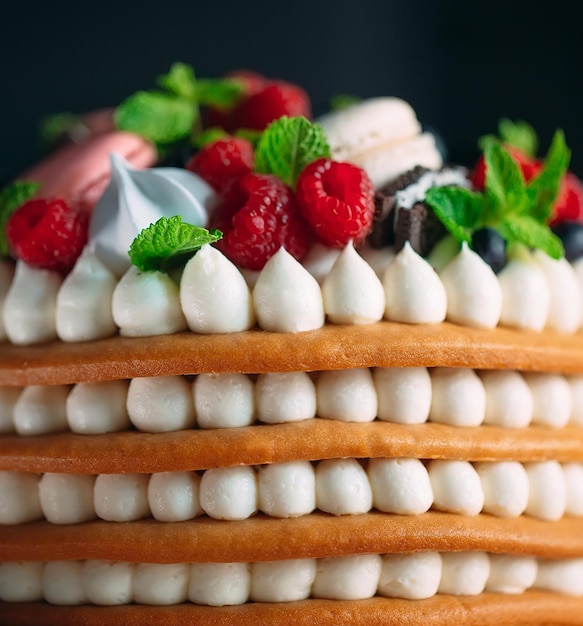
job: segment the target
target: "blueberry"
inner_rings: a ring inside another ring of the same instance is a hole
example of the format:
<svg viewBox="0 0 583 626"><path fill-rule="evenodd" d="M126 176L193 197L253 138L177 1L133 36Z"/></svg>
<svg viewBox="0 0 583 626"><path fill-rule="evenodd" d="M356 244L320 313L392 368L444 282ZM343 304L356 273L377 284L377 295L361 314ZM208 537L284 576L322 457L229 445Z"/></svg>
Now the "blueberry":
<svg viewBox="0 0 583 626"><path fill-rule="evenodd" d="M553 232L560 238L564 246L566 259L570 262L575 261L583 256L583 224L573 221L566 220L556 225L552 228Z"/></svg>
<svg viewBox="0 0 583 626"><path fill-rule="evenodd" d="M506 242L497 231L491 228L485 227L474 232L472 238L472 248L492 269L496 274L506 265Z"/></svg>

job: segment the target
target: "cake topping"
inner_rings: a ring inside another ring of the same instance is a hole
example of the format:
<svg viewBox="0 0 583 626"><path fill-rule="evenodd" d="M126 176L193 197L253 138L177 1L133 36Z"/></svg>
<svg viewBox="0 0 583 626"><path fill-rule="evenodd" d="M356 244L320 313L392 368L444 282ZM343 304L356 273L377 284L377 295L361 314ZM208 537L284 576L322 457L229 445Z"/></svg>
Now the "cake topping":
<svg viewBox="0 0 583 626"><path fill-rule="evenodd" d="M524 178L527 182L541 174L544 165L541 159L537 158L538 138L534 129L524 121L513 122L507 119L501 119L498 127L499 137L489 135L481 139L482 144L492 141L500 142L519 166ZM554 201L550 221L552 225L568 220L580 220L583 216L583 183L571 172L567 171L561 181L557 195ZM472 182L477 189L484 189L486 170L485 160L482 156L476 164L472 177Z"/></svg>
<svg viewBox="0 0 583 626"><path fill-rule="evenodd" d="M501 321L504 325L517 328L534 330L540 332L545 326L548 315L550 303L550 291L544 273L529 250L523 245L515 244L510 251L508 263L498 276L502 292L502 302Z"/></svg>
<svg viewBox="0 0 583 626"><path fill-rule="evenodd" d="M113 335L117 329L112 317L111 304L112 297L117 281L115 277L99 260L89 248L85 248L72 270L65 279L58 292L56 303L56 329L60 340L73 342L91 340Z"/></svg>
<svg viewBox="0 0 583 626"><path fill-rule="evenodd" d="M323 244L335 247L343 247L351 240L361 242L371 229L374 212L374 188L367 174L360 168L348 163L340 163L326 159L318 159L306 167L299 176L297 187L297 199L302 213L312 228L317 239Z"/></svg>
<svg viewBox="0 0 583 626"><path fill-rule="evenodd" d="M402 249L388 266L382 281L385 291L385 318L390 320L411 323L439 323L445 319L447 307L447 298L445 289L439 277L427 261L417 254L407 242Z"/></svg>
<svg viewBox="0 0 583 626"><path fill-rule="evenodd" d="M509 245L517 242L545 251L550 257L559 258L563 253L563 247L559 239L551 232L546 224L551 215L553 203L558 193L560 182L566 170L570 156L562 132L556 131L543 168L538 176L526 182L518 164L500 144L493 140L487 141L484 148L484 157L486 168L484 193L477 193L457 187L431 188L426 195L426 200L449 231L459 241L471 244L473 232L486 226L495 227Z"/></svg>
<svg viewBox="0 0 583 626"><path fill-rule="evenodd" d="M282 247L267 263L258 278L253 291L253 301L259 324L263 329L280 332L295 332L320 328L324 323L324 308L321 290L317 282L309 272Z"/></svg>
<svg viewBox="0 0 583 626"><path fill-rule="evenodd" d="M130 337L171 334L185 330L187 326L180 304L178 285L167 275L159 271L141 272L136 266L131 266L118 283L113 293L112 300L112 309L114 321L119 328L121 335Z"/></svg>
<svg viewBox="0 0 583 626"><path fill-rule="evenodd" d="M119 276L128 269L130 262L128 251L133 240L143 229L156 222L162 217L182 216L188 223L203 227L208 222L208 213L215 205L218 199L211 187L197 175L179 168L154 168L146 170L135 170L120 156L112 154L111 159L112 174L110 184L92 212L90 227L90 244L100 259Z"/></svg>
<svg viewBox="0 0 583 626"><path fill-rule="evenodd" d="M189 327L192 331L200 333L215 333L236 332L249 329L255 324L255 318L250 291L241 273L234 264L230 261L218 250L210 245L204 245L200 250L187 264L183 271L180 283L180 296L181 306Z"/></svg>
<svg viewBox="0 0 583 626"><path fill-rule="evenodd" d="M447 319L459 324L481 328L492 328L496 327L500 318L502 303L502 294L499 282L491 268L474 252L463 242L461 250L440 274L441 279L447 294Z"/></svg>
<svg viewBox="0 0 583 626"><path fill-rule="evenodd" d="M6 225L6 236L12 255L26 262L29 266L54 271L65 274L71 270L86 243L89 216L87 212L79 210L60 199L38 199L30 200L16 210L10 217Z"/></svg>
<svg viewBox="0 0 583 626"><path fill-rule="evenodd" d="M115 121L117 128L136 133L158 145L171 144L188 137L192 132L195 124L200 124L200 105L230 107L237 101L242 91L242 87L236 80L222 79L196 79L193 69L185 63L174 63L168 73L159 77L157 83L160 90L140 91L127 98L115 111Z"/></svg>
<svg viewBox="0 0 583 626"><path fill-rule="evenodd" d="M253 165L254 156L253 145L247 139L236 137L222 137L203 146L186 164L185 168L200 176L218 192L220 193L229 188L230 185L244 174L251 172Z"/></svg>
<svg viewBox="0 0 583 626"><path fill-rule="evenodd" d="M6 234L7 223L14 212L26 202L33 197L39 188L39 184L23 181L15 181L0 192L0 257L7 257L10 253L9 243Z"/></svg>
<svg viewBox="0 0 583 626"><path fill-rule="evenodd" d="M381 320L384 314L385 302L382 283L368 263L357 253L350 242L341 253L322 285L325 313L333 323L367 324Z"/></svg>
<svg viewBox="0 0 583 626"><path fill-rule="evenodd" d="M216 226L224 232L224 239L217 244L224 254L240 267L260 271L281 246L285 246L291 255L300 260L308 248L308 239L305 222L299 213L293 193L280 179L272 175L250 173L238 180L231 200L225 200L217 212Z"/></svg>
<svg viewBox="0 0 583 626"><path fill-rule="evenodd" d="M56 337L56 329L55 322L57 294L62 283L62 277L56 272L32 268L22 261L18 260L12 282L4 300L3 313L4 328L7 336L12 343L20 345L28 345L45 341Z"/></svg>

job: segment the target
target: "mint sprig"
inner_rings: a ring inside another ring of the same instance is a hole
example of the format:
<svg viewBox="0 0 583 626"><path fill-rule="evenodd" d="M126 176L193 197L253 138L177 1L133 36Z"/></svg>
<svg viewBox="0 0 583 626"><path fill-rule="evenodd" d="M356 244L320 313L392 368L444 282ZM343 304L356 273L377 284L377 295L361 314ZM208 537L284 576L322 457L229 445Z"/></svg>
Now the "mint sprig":
<svg viewBox="0 0 583 626"><path fill-rule="evenodd" d="M183 222L181 216L174 216L169 218L163 217L140 232L130 246L129 255L133 264L143 271L157 270L167 272L182 265L204 245L219 240L223 234L217 229L210 230Z"/></svg>
<svg viewBox="0 0 583 626"><path fill-rule="evenodd" d="M126 99L116 109L114 115L115 124L118 129L133 132L147 138L159 147L174 143L188 138L195 134L200 124L200 106L206 105L226 108L234 105L241 96L242 86L234 79L219 79L215 80L197 79L192 67L183 63L174 63L168 73L157 78L158 90L139 91Z"/></svg>
<svg viewBox="0 0 583 626"><path fill-rule="evenodd" d="M504 118L499 121L498 128L498 136L490 135L482 137L479 141L480 148L483 148L486 142L493 140L497 141L501 141L504 145L516 148L528 157L535 158L538 150L538 137L533 127L526 122L521 120L514 122L508 119Z"/></svg>
<svg viewBox="0 0 583 626"><path fill-rule="evenodd" d="M33 196L40 188L40 184L35 182L21 181L16 180L0 192L0 257L8 257L10 253L8 242L6 236L6 227L9 219L13 213Z"/></svg>
<svg viewBox="0 0 583 626"><path fill-rule="evenodd" d="M329 145L322 127L317 124L311 122L304 117L291 117L283 116L270 124L263 132L256 147L254 167L254 171L258 173L277 175L288 187L295 188L298 176L305 166L319 158L330 158L331 154Z"/></svg>
<svg viewBox="0 0 583 626"><path fill-rule="evenodd" d="M498 231L508 244L521 243L531 248L540 249L553 258L557 259L564 255L562 242L552 232L546 223L551 214L552 206L557 196L561 180L567 170L570 158L570 151L566 145L562 131L558 130L554 136L542 169L538 175L527 183L518 164L498 140L490 138L483 141L486 172L484 193L479 193L456 187L445 187L428 189L425 199L446 228L457 241L471 243L472 234L480 228L489 227Z"/></svg>

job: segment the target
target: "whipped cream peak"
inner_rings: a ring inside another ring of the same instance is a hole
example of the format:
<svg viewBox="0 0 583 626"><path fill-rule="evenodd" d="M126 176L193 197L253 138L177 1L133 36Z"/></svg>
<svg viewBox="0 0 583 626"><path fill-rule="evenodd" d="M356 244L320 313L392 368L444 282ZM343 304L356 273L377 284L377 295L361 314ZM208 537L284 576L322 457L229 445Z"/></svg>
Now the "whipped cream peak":
<svg viewBox="0 0 583 626"><path fill-rule="evenodd" d="M447 308L447 297L445 289L438 275L425 259L415 252L408 241L388 266L383 277L386 304L385 309L385 318L394 321L410 323L439 323L445 319Z"/></svg>
<svg viewBox="0 0 583 626"><path fill-rule="evenodd" d="M496 276L490 266L464 242L460 251L442 272L440 276L446 290L448 306L447 311L447 318L452 321L463 325L481 328L494 328L498 324L502 307L502 291Z"/></svg>
<svg viewBox="0 0 583 626"><path fill-rule="evenodd" d="M316 329L324 325L324 309L322 293L318 281L282 246L267 262L260 274L253 290L253 301L259 324L263 329L278 332L296 332Z"/></svg>
<svg viewBox="0 0 583 626"><path fill-rule="evenodd" d="M182 274L180 285L180 298L182 310L189 326L192 331L205 334L243 331L253 327L255 319L250 290L243 276L236 266L216 248L206 243L188 262Z"/></svg>
<svg viewBox="0 0 583 626"><path fill-rule="evenodd" d="M104 264L119 277L131 266L128 251L133 240L142 230L163 217L181 216L186 222L198 226L206 226L209 214L219 200L217 194L202 178L187 170L170 167L151 168L142 170L133 168L120 154L111 153L111 181L93 211L89 231L89 245Z"/></svg>
<svg viewBox="0 0 583 626"><path fill-rule="evenodd" d="M385 307L384 290L380 280L372 268L358 253L351 242L342 251L328 275L323 282L322 289L325 311L328 317L333 323L368 324L376 322L382 319Z"/></svg>

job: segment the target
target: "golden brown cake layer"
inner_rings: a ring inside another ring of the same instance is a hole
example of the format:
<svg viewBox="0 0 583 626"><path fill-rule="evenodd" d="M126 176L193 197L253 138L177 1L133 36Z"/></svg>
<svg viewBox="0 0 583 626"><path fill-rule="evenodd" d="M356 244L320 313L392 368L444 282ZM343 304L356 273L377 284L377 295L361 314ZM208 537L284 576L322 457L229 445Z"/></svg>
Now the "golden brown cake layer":
<svg viewBox="0 0 583 626"><path fill-rule="evenodd" d="M415 425L402 425L379 421L361 424L315 418L303 422L274 425L259 425L230 429L190 430L158 434L139 433L132 431L96 436L87 436L65 433L38 437L0 436L0 470L89 474L114 473L145 473L198 470L237 465L256 465L302 459L319 460L334 458L409 458L484 461L511 460L525 462L531 461L556 460L560 462L583 461L583 427L573 426L557 429L534 426L522 429L509 429L491 426L459 427L430 423Z"/></svg>
<svg viewBox="0 0 583 626"><path fill-rule="evenodd" d="M141 626L155 624L159 626L233 626L256 626L260 624L275 626L336 626L341 624L363 626L439 626L459 624L466 626L547 626L573 626L582 624L583 599L538 591L529 591L515 596L489 593L471 597L439 595L423 600L411 601L399 599L378 598L356 601L312 600L290 603L269 603L222 607L209 607L190 604L164 607L137 606L103 607L90 606L72 607L56 607L44 603L14 604L0 603L0 624L8 626L55 626L102 626L106 624L123 624L127 626Z"/></svg>
<svg viewBox="0 0 583 626"><path fill-rule="evenodd" d="M556 522L547 522L525 516L509 519L498 518L484 514L472 517L430 511L420 516L401 516L375 512L361 515L336 517L321 512L294 519L277 519L259 515L243 521L228 522L205 518L197 518L187 522L161 523L151 519L121 524L102 521L63 526L40 522L0 528L0 553L4 561L34 561L99 559L121 561L159 563L194 562L247 562L305 558L338 557L367 553L402 553L431 550L442 551L480 550L495 553L523 554L552 559L583 557L583 519L566 517Z"/></svg>
<svg viewBox="0 0 583 626"><path fill-rule="evenodd" d="M549 332L539 333L506 329L480 330L446 323L435 325L414 325L381 322L370 325L340 326L330 324L319 330L297 333L278 333L256 330L230 334L209 336L184 333L174 335L139 338L114 337L93 342L69 344L58 342L26 347L4 344L0 345L0 385L56 384L178 374L225 372L259 373L281 371L309 371L371 366L443 366L571 373L583 373L583 333L567 336Z"/></svg>

